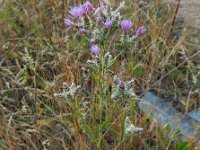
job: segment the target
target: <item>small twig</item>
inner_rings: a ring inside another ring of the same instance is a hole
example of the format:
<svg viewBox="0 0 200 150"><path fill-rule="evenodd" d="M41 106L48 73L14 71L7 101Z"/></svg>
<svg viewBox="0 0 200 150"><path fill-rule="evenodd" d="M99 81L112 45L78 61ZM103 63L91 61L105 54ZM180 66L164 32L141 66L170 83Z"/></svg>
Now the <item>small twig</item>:
<svg viewBox="0 0 200 150"><path fill-rule="evenodd" d="M62 22L63 22L62 25L62 31L64 31L65 26L64 22L65 14L65 2L66 1L62 0L62 12L61 10ZM63 38L61 42L61 46L64 50L64 39Z"/></svg>

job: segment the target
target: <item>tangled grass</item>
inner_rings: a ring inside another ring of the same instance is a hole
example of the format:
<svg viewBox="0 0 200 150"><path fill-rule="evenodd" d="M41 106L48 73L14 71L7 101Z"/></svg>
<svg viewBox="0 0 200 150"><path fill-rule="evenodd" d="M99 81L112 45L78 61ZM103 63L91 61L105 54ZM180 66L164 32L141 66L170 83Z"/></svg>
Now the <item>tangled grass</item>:
<svg viewBox="0 0 200 150"><path fill-rule="evenodd" d="M200 85L199 39L193 39L190 35L190 30L179 29L178 20L172 27L172 21L174 17L175 7L159 0L147 2L132 0L126 2L127 8L122 10L122 16L131 19L135 27L143 26L147 29L147 33L143 36L135 41L134 46L128 51L123 51L123 55L118 56L122 49L113 44L120 36L119 32L112 34L106 42L107 46L106 49L110 50L115 59L104 81L102 81L99 75L92 73L91 67L86 61L93 58L89 50L90 48L87 44L87 40L81 37L75 29L71 28L67 28L63 21L68 15L69 7L82 3L78 1L51 0L43 1L31 1L19 0L16 2L4 2L5 6L0 13L0 45L1 43L0 65L0 149L100 149L192 149L195 147L192 138L185 142L181 141L177 132L170 139L168 136L169 126L161 127L156 126L153 118L148 117L139 110L137 106L138 101L146 91L151 90L155 91L159 95L165 97L169 97L173 106L184 113L193 109L199 107ZM134 79L133 89L136 96L126 103L117 103L111 100L113 82L112 79L115 74L122 80ZM57 97L55 97L55 93L62 93L64 89L62 86L63 82L69 84L73 82L81 87L73 101L68 102ZM123 129L126 120L126 126L142 131L127 136L123 133L128 130ZM106 100L105 111L102 111L102 99ZM112 0L112 5L118 6L120 2ZM104 82L104 92L101 92L102 82ZM97 8L98 2L92 4Z"/></svg>

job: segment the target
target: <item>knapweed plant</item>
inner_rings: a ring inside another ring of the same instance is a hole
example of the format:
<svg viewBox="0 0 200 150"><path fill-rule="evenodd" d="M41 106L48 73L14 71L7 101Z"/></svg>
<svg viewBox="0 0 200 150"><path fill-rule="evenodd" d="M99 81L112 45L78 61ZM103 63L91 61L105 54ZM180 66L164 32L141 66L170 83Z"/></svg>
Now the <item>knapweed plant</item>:
<svg viewBox="0 0 200 150"><path fill-rule="evenodd" d="M169 126L164 126L165 130L156 125L153 117L145 115L138 106L139 98L143 96L149 89L155 91L159 97L165 98L178 109L181 107L182 113L190 112L195 107L199 108L200 86L200 67L198 59L199 49L199 41L180 28L180 22L176 21L175 6L163 0L86 0L16 0L0 0L0 110L0 150L20 150L24 149L45 150L85 150L108 149L121 150L140 149L144 150L155 149L161 150L172 149L180 150L185 149L190 149L185 142L179 142L175 133L169 138Z"/></svg>
<svg viewBox="0 0 200 150"><path fill-rule="evenodd" d="M89 106L87 106L89 110L96 111L95 114L99 114L99 116L93 116L92 119L96 124L97 128L92 127L89 122L85 121L92 117L85 118L85 116L89 116L91 112L89 111L80 113L79 119L78 120L81 125L82 131L95 143L99 149L106 143L105 136L107 133L113 131L110 129L112 125L114 120L122 118L124 123L122 129L124 128L125 132L121 132L121 138L125 134L127 135L135 132L132 132L134 125L131 125L131 130L129 125L127 125L127 118L129 117L124 118L130 112L126 111L120 114L122 116L119 118L114 118L117 116L110 116L116 108L120 109L120 107L127 103L130 105L134 100L134 96L136 96L132 87L133 85L133 80L125 82L118 77L109 74L113 74L112 66L116 61L122 54L132 50L132 48L135 44L136 39L142 36L147 30L143 27L135 27L133 23L130 18L124 18L121 14L121 10L125 9L125 1L121 2L119 6L114 9L109 1L99 1L99 5L96 9L93 4L89 0L82 4L70 7L69 15L64 21L65 24L69 29L74 28L76 33L78 33L82 40L86 41L86 44L83 45L90 51L91 58L85 61L90 67L90 72L92 77L96 83L98 88L92 90L94 97L88 100ZM73 97L75 92L79 87L73 86L74 88L69 87L67 90L54 96L64 97L67 101ZM118 53L114 53L114 50L109 48L110 41L112 37L116 35L116 34L121 36L116 37L111 47L116 47ZM113 85L112 90L109 92L108 78L113 78ZM110 109L108 103L114 103L115 107ZM85 103L86 99L79 103ZM143 129L137 128L141 131Z"/></svg>

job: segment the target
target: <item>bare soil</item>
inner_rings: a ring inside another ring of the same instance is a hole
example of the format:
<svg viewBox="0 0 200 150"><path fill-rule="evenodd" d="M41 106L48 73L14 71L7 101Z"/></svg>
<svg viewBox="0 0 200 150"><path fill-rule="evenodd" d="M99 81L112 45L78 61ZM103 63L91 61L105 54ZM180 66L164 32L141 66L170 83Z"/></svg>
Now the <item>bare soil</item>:
<svg viewBox="0 0 200 150"><path fill-rule="evenodd" d="M199 30L200 32L200 0L181 0L180 5L179 11L178 14L178 19L183 19L184 23L183 22L184 26L185 27L191 29L196 29L198 33ZM178 2L178 0L167 0L170 1L172 3L177 4Z"/></svg>

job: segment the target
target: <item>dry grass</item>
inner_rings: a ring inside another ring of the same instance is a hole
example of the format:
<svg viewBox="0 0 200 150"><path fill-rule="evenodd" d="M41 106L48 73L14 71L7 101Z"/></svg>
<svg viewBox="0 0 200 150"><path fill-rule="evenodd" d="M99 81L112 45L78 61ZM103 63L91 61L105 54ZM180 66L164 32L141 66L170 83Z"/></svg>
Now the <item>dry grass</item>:
<svg viewBox="0 0 200 150"><path fill-rule="evenodd" d="M107 116L104 122L100 122L100 104L98 100L98 85L88 70L90 69L86 62L90 55L87 50L88 48L81 45L81 39L77 39L77 35L71 30L67 30L63 22L68 13L69 6L81 3L76 1L53 0L39 1L35 0L31 1L19 0L16 2L7 2L6 6L0 14L0 46L0 80L0 149L53 149L121 149L182 149L186 144L177 140L176 133L170 140L167 136L168 132L167 126L165 129L156 126L152 118L148 118L137 109L137 100L130 103L130 110L121 105L117 105L107 97ZM135 82L134 88L136 93L139 97L149 90L154 90L161 96L170 96L171 102L177 109L183 112L199 107L200 90L199 70L200 72L199 51L199 41L192 41L190 35L190 31L180 30L176 21L173 34L168 38L170 30L170 25L173 18L175 7L158 0L145 3L130 0L127 3L128 8L123 15L130 16L136 26L143 25L148 29L148 33L143 37L137 41L137 45L132 52L127 52L126 57L117 61L113 66L113 72L125 80L134 78ZM71 83L73 81L82 87L75 102L69 103L54 97L54 93L62 91L61 86L63 82ZM144 128L144 132L129 138L123 138L123 121L126 115L131 116L131 120L136 125ZM83 110L81 106L84 100L92 102L88 109ZM113 49L113 54L117 55L117 49L111 44L115 37L111 38L109 49ZM192 139L186 149L193 146ZM107 82L110 87L112 75ZM86 114L86 119L81 115L83 112ZM113 4L119 4L115 1L112 1Z"/></svg>

